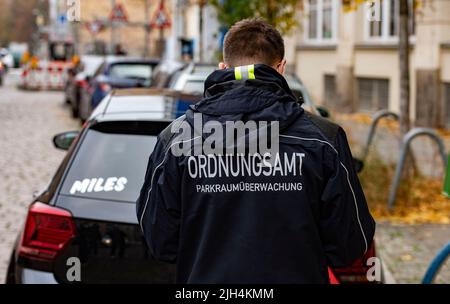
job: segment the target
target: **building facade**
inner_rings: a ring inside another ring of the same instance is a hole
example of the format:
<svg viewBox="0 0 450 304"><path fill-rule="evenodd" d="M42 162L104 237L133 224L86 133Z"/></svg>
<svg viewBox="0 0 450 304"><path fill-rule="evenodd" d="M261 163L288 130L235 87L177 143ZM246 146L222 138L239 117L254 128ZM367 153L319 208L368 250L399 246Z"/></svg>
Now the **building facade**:
<svg viewBox="0 0 450 304"><path fill-rule="evenodd" d="M192 49L192 59L196 61L207 62L213 62L217 61L217 53L220 47L220 25L217 19L216 9L203 0L172 0L174 7L174 31L171 39L173 40L167 50L169 53L173 52L170 57L177 58L184 53L183 48L189 45Z"/></svg>
<svg viewBox="0 0 450 304"><path fill-rule="evenodd" d="M400 77L398 39L398 20L399 0L380 0L376 13L369 7L363 4L353 11L344 12L340 0L306 0L304 8L299 14L302 23L295 35L295 56L291 59L295 61L296 71L317 102L342 111L353 112L370 112L385 108L398 113L400 106ZM441 127L450 125L450 0L427 0L414 10L410 4L411 17L409 23L411 48L410 57L411 118L417 125Z"/></svg>
<svg viewBox="0 0 450 304"><path fill-rule="evenodd" d="M215 57L218 48L219 26L214 8L198 0L97 0L95 1L81 1L81 21L76 23L71 23L74 38L80 54L93 53L113 53L116 45L120 44L128 54L136 56L145 56L158 57L164 55L173 59L182 59L184 54L189 53L190 59L205 61L212 61ZM170 25L162 30L148 26L156 21L158 13L161 9L161 5ZM110 18L113 8L119 4L123 9L127 18L127 22L111 22ZM94 23L101 28L98 32L93 32L90 27Z"/></svg>
<svg viewBox="0 0 450 304"><path fill-rule="evenodd" d="M100 53L104 52L109 53L114 52L115 46L120 44L126 52L132 55L153 55L156 51L156 44L159 37L159 33L155 31L146 31L146 26L151 22L152 14L157 8L157 1L133 0L97 0L95 1L81 1L81 5L80 22L72 24L79 53L83 54L88 53ZM110 18L113 8L117 5L121 5L127 18L127 22L111 22ZM92 31L91 27L94 23L99 27L98 31ZM170 10L170 6L166 9Z"/></svg>

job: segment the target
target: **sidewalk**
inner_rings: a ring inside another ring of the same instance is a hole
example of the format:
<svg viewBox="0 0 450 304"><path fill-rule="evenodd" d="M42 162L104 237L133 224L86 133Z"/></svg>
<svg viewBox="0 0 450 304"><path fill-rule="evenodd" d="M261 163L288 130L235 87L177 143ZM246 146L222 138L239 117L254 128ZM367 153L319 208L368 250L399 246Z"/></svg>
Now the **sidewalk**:
<svg viewBox="0 0 450 304"><path fill-rule="evenodd" d="M71 118L63 102L63 94L59 92L30 92L18 91L15 86L18 80L18 74L9 74L5 85L2 89L2 97L0 101L0 139L2 150L0 154L0 212L0 284L4 282L7 267L15 240L24 222L28 206L33 201L33 192L42 190L47 186L57 167L65 155L64 151L55 149L52 142L53 135L65 131L79 129L79 122Z"/></svg>
<svg viewBox="0 0 450 304"><path fill-rule="evenodd" d="M394 278L397 283L420 283L429 265L434 257L438 252L450 239L450 225L425 224L417 225L398 225L384 222L377 225L376 238L378 254L382 261ZM441 269L436 279L435 283L443 283L450 284L450 259Z"/></svg>
<svg viewBox="0 0 450 304"><path fill-rule="evenodd" d="M374 137L369 154L378 156L387 164L396 164L400 154L400 144L401 140L398 128L398 123L390 119L382 119L379 124ZM428 137L419 136L412 141L411 146L416 162L417 168L421 174L427 177L439 178L443 178L445 170L440 157L437 145ZM355 157L361 157L367 140L371 121L371 116L363 114L337 114L332 117L343 127L346 132ZM437 131L443 140L447 151L450 151L450 134Z"/></svg>
<svg viewBox="0 0 450 304"><path fill-rule="evenodd" d="M399 217L391 216L389 221L377 219L377 229L376 234L377 252L388 272L393 278L396 283L420 283L431 261L442 247L450 241L450 224L423 223L419 224L399 224L400 220L408 218L404 215ZM402 205L403 212L411 215L415 213L415 218L425 219L432 218L424 216L433 208L444 217L448 218L449 214L444 214L448 208L447 200L440 194L445 169L439 156L436 144L426 137L418 137L413 141L412 148L416 162L417 170L427 179L425 184L427 189L421 189L413 188L414 184L408 184L410 188L406 190L412 196L405 202L397 202L398 206ZM385 119L380 122L371 147L369 158L375 157L394 170L399 156L400 148L400 141L397 122ZM352 115L345 115L337 114L333 117L345 130L355 157L361 157L363 148L366 143L371 120L369 116L360 114ZM371 207L384 208L387 201L387 196L392 178L389 174L380 176L380 172L373 172L368 176L382 179L384 183L365 179L366 184L365 191ZM450 283L450 260L449 259L436 279L436 283ZM386 186L378 190L384 192L376 197L386 197L380 202L369 201L373 196L374 187L368 187L367 183ZM442 136L448 152L450 150L450 136ZM438 198L446 203L447 209L438 209L443 204L439 204L433 198ZM412 205L416 200L422 201L422 206ZM370 164L366 163L365 170L372 170ZM418 193L422 194L417 199Z"/></svg>

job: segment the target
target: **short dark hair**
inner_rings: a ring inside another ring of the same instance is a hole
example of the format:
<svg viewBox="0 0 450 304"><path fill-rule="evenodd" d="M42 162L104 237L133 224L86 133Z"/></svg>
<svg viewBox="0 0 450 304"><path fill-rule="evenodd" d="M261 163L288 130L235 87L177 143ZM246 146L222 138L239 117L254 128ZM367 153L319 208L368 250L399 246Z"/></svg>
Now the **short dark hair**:
<svg viewBox="0 0 450 304"><path fill-rule="evenodd" d="M283 59L285 54L284 41L280 33L270 24L260 18L243 19L236 23L230 28L225 37L223 52L224 62L232 67L240 66L244 65L261 63L272 66Z"/></svg>

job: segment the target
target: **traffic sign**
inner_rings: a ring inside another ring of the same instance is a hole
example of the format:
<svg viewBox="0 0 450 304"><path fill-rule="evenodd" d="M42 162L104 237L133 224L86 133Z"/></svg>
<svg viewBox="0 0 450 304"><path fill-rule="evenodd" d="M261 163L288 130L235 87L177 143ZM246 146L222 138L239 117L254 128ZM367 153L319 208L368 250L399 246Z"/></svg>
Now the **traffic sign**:
<svg viewBox="0 0 450 304"><path fill-rule="evenodd" d="M62 25L65 25L63 24L67 23L67 18L66 14L60 14L57 18L58 23Z"/></svg>
<svg viewBox="0 0 450 304"><path fill-rule="evenodd" d="M122 4L116 4L113 8L109 17L110 21L123 22L128 22L128 18L124 8Z"/></svg>
<svg viewBox="0 0 450 304"><path fill-rule="evenodd" d="M164 1L161 1L158 10L156 11L154 16L150 25L152 28L159 29L169 28L171 26L171 22L168 14L165 9L164 5Z"/></svg>
<svg viewBox="0 0 450 304"><path fill-rule="evenodd" d="M94 21L86 22L86 26L89 32L93 35L95 35L102 31L105 27L104 23L102 21L98 20L92 20Z"/></svg>

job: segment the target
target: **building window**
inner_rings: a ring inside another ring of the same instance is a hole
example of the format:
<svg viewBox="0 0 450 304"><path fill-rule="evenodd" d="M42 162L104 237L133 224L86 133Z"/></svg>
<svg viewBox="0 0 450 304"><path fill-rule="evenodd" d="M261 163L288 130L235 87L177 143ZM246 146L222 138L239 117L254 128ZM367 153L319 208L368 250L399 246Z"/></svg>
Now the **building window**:
<svg viewBox="0 0 450 304"><path fill-rule="evenodd" d="M322 23L321 21L322 29L322 38L325 39L332 39L333 37L333 21L332 23L333 17L333 7L332 0L323 0L322 15Z"/></svg>
<svg viewBox="0 0 450 304"><path fill-rule="evenodd" d="M318 12L317 1L319 0L310 0L309 3L309 27L308 38L311 39L317 39L317 25L318 17L317 19Z"/></svg>
<svg viewBox="0 0 450 304"><path fill-rule="evenodd" d="M374 111L382 109L387 109L389 105L389 81L390 80L386 79L357 78L358 94L358 102L360 111Z"/></svg>
<svg viewBox="0 0 450 304"><path fill-rule="evenodd" d="M336 86L335 77L336 76L328 74L324 75L324 95L325 103L329 105L334 104L336 99Z"/></svg>
<svg viewBox="0 0 450 304"><path fill-rule="evenodd" d="M306 33L306 41L314 43L334 43L336 38L337 24L338 0L308 0L306 9L307 13L306 24L307 28Z"/></svg>
<svg viewBox="0 0 450 304"><path fill-rule="evenodd" d="M399 28L399 0L380 0L380 6L379 4L380 13L379 11L380 21L374 21L366 20L366 34L367 40L372 41L384 41L388 42L390 41L394 42L398 40ZM413 36L415 35L415 13L413 8L414 0L409 0L410 18L410 35Z"/></svg>

